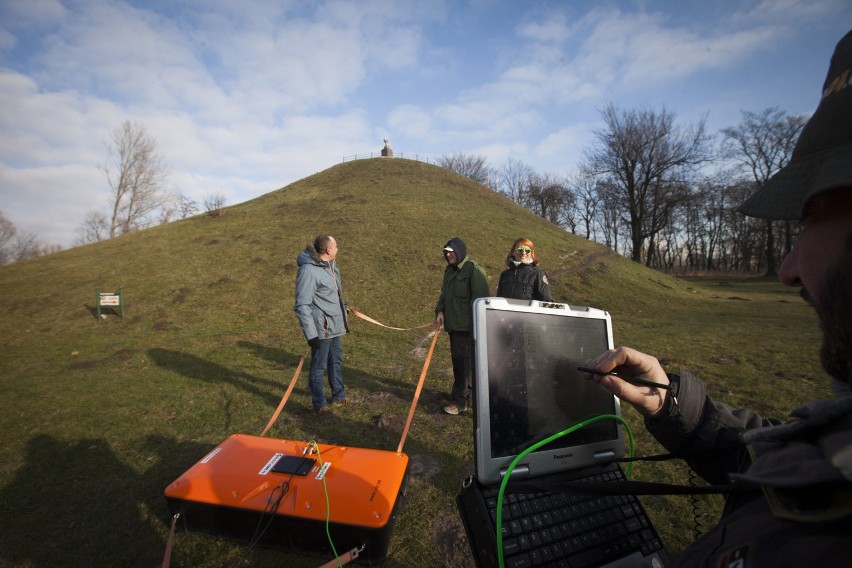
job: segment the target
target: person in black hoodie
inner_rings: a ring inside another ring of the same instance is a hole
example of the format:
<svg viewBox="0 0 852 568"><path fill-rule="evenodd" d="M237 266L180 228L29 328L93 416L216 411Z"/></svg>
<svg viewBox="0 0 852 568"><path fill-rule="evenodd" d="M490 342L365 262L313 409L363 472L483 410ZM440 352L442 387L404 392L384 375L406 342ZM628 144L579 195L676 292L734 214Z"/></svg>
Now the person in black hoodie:
<svg viewBox="0 0 852 568"><path fill-rule="evenodd" d="M509 251L506 261L508 268L501 274L496 295L500 297L529 300L553 301L547 276L545 272L540 268L536 258L534 245L529 239L522 237L515 240Z"/></svg>
<svg viewBox="0 0 852 568"><path fill-rule="evenodd" d="M465 242L460 237L454 237L447 242L442 250L447 264L443 277L442 290L435 308L435 323L438 327L442 326L449 333L454 380L449 403L444 409L447 414L456 415L466 410L468 400L472 391L472 376L474 371L472 359L472 302L480 297L486 297L490 294L486 274L483 268L468 256Z"/></svg>

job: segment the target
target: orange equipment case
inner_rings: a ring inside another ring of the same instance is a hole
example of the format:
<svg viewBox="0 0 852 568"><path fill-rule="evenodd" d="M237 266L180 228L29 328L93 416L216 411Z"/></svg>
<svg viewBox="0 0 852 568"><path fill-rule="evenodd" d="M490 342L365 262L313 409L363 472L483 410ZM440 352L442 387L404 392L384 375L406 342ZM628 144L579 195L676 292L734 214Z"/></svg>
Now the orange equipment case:
<svg viewBox="0 0 852 568"><path fill-rule="evenodd" d="M355 548L361 549L358 560L370 564L381 562L386 556L396 516L400 509L407 479L408 456L401 452L337 446L236 434L226 439L165 489L165 495L172 513L180 513L178 521L185 530L202 532L239 540L251 541L261 534L258 545L298 549L328 556L333 552L326 533L326 524L338 556ZM306 466L300 472L280 473L273 470L279 462ZM316 460L304 475L310 460ZM309 459L296 460L284 456Z"/></svg>

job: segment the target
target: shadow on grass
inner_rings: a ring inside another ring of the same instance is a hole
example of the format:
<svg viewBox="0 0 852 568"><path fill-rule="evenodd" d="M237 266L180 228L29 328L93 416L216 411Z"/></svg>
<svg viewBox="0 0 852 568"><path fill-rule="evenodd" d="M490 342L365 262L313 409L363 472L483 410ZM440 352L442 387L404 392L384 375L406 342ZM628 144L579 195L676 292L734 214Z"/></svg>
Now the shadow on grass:
<svg viewBox="0 0 852 568"><path fill-rule="evenodd" d="M4 527L0 547L0 564L12 566L154 566L163 561L168 514L163 489L210 448L191 442L177 442L173 439L148 437L135 443L139 452L154 452L159 458L154 466L141 474L126 464L104 439L84 439L68 442L46 435L38 435L29 440L26 450L26 463L0 492L0 526Z"/></svg>
<svg viewBox="0 0 852 568"><path fill-rule="evenodd" d="M281 382L259 377L206 360L187 353L165 349L156 348L148 350L147 355L159 366L170 370L190 378L210 383L227 383L263 399L274 407L280 399ZM293 367L298 363L298 358L289 354L289 360L295 360Z"/></svg>
<svg viewBox="0 0 852 568"><path fill-rule="evenodd" d="M414 394L419 376L419 369L412 376L411 382L385 377L380 377L352 368L344 366L343 371L344 384L348 387L356 387L367 392L387 392L398 398L410 401ZM301 356L293 354L281 349L260 345L252 342L240 341L237 345L250 351L256 356L273 363L295 370ZM307 377L310 365L310 349L306 349L305 358L299 381L307 388ZM428 377L427 379L424 392L428 390ZM323 383L327 382L326 376Z"/></svg>

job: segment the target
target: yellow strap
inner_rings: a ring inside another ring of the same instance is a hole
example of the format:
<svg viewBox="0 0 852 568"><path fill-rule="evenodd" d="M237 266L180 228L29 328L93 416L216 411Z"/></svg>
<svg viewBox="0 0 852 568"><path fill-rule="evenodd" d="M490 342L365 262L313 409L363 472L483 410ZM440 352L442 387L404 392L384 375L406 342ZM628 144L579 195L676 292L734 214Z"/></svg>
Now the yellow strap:
<svg viewBox="0 0 852 568"><path fill-rule="evenodd" d="M401 328L389 326L382 323L364 314L353 308L347 308L349 312L364 320L379 326L394 330L405 331L430 327L433 325L433 322L429 322L415 327L409 328Z"/></svg>
<svg viewBox="0 0 852 568"><path fill-rule="evenodd" d="M268 431L277 419L292 391L302 368L305 357L305 355L303 355L296 369L288 387L274 414L260 435L261 437L265 436Z"/></svg>
<svg viewBox="0 0 852 568"><path fill-rule="evenodd" d="M409 430L426 375L433 353L440 330L440 326L436 326L431 344L421 372L419 380L404 429L402 435L397 451L397 453L401 453L407 434Z"/></svg>

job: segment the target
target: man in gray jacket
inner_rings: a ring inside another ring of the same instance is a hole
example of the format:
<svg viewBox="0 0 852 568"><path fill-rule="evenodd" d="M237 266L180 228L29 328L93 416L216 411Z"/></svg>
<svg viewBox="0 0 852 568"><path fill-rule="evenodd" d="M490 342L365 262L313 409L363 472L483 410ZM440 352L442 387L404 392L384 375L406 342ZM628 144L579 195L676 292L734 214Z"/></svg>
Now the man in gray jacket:
<svg viewBox="0 0 852 568"><path fill-rule="evenodd" d="M704 384L689 374L667 375L655 357L624 347L604 353L589 364L600 371L616 370L623 374L668 385L671 389L634 385L614 376L588 375L618 397L634 406L645 418L646 428L671 452L683 458L700 475L712 484L729 483L744 489L728 496L720 522L686 549L676 561L679 566L724 568L743 567L852 566L852 31L840 41L833 56L819 106L802 131L789 164L740 207L741 213L760 218L801 220L804 224L793 249L781 265L780 279L785 285L801 287L802 295L816 310L823 332L821 363L832 382L835 398L815 400L794 411L787 422L765 418L748 409L735 409L709 398Z"/></svg>
<svg viewBox="0 0 852 568"><path fill-rule="evenodd" d="M332 404L347 404L347 400L342 375L342 346L341 337L348 332L347 310L343 298L342 283L339 270L335 261L338 249L335 239L329 235L318 235L312 245L307 245L297 258L297 272L294 310L306 339L311 348L311 359L309 375L309 385L314 413L320 414L331 411L324 392L323 377L327 370L332 396Z"/></svg>

